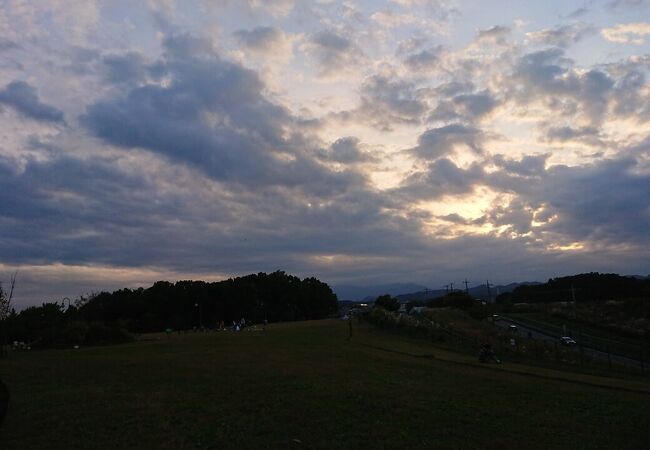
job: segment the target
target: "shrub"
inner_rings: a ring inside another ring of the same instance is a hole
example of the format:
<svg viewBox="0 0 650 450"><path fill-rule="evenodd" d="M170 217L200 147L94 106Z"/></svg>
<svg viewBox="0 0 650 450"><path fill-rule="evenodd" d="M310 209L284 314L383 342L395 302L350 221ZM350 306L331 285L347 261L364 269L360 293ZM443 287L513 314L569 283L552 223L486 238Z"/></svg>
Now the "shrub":
<svg viewBox="0 0 650 450"><path fill-rule="evenodd" d="M92 323L88 329L85 340L85 344L99 344L120 343L132 341L133 337L125 330L117 327L112 327L99 323Z"/></svg>
<svg viewBox="0 0 650 450"><path fill-rule="evenodd" d="M75 321L67 325L64 331L63 335L63 339L64 343L69 344L80 344L84 342L89 329L89 327L85 322L81 321Z"/></svg>
<svg viewBox="0 0 650 450"><path fill-rule="evenodd" d="M389 295L383 295L378 297L375 301L375 305L389 311L396 311L399 309L400 305L399 301L395 298L394 298Z"/></svg>

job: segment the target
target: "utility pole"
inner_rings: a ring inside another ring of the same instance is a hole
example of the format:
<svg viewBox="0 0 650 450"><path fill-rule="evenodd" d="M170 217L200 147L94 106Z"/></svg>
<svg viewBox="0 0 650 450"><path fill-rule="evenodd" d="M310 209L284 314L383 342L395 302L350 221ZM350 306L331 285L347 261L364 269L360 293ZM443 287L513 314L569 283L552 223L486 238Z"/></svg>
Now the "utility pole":
<svg viewBox="0 0 650 450"><path fill-rule="evenodd" d="M453 293L453 281L452 283L451 281L450 286L451 293Z"/></svg>
<svg viewBox="0 0 650 450"><path fill-rule="evenodd" d="M486 280L486 284L488 292L488 295L489 303L492 303L491 293L489 280Z"/></svg>
<svg viewBox="0 0 650 450"><path fill-rule="evenodd" d="M468 280L466 279L465 278L464 282L466 289L466 294L469 295L468 286Z"/></svg>
<svg viewBox="0 0 650 450"><path fill-rule="evenodd" d="M574 285L572 283L571 285L571 290L572 300L573 304L574 318L577 318L577 307L576 302Z"/></svg>

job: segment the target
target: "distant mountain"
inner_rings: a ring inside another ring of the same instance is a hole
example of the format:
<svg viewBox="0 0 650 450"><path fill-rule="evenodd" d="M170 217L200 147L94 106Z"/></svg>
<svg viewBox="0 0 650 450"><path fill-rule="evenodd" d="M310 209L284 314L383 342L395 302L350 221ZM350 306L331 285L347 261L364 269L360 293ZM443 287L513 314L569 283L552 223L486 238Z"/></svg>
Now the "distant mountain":
<svg viewBox="0 0 650 450"><path fill-rule="evenodd" d="M398 296L401 294L418 291L423 291L427 288L421 285L410 283L395 283L391 284L371 285L362 286L346 285L332 286L333 291L337 294L339 301L345 300L358 301L374 301L375 298L381 295L388 294L392 296Z"/></svg>
<svg viewBox="0 0 650 450"><path fill-rule="evenodd" d="M489 291L486 284L468 288L468 293L473 297L478 299L487 300L491 297L494 300L497 295L508 292L512 292L516 288L520 286L542 284L538 282L523 282L521 283L512 283L505 285L499 285L495 286L491 285ZM397 295L397 297L402 303L412 301L423 301L444 296L448 291L444 289L440 289L438 290L421 290L407 294ZM456 289L464 291L466 289Z"/></svg>
<svg viewBox="0 0 650 450"><path fill-rule="evenodd" d="M650 275L645 276L639 275L626 275L629 277L641 280L646 280L650 279Z"/></svg>

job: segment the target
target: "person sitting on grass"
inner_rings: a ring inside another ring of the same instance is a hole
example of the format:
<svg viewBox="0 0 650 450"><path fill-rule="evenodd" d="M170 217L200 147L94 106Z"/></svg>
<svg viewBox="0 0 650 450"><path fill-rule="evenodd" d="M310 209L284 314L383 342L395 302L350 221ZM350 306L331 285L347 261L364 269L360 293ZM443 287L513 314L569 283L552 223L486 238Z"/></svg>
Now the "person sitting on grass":
<svg viewBox="0 0 650 450"><path fill-rule="evenodd" d="M497 363L501 362L497 357L494 351L489 343L485 343L481 348L479 352L479 361L484 363L486 362L493 361Z"/></svg>

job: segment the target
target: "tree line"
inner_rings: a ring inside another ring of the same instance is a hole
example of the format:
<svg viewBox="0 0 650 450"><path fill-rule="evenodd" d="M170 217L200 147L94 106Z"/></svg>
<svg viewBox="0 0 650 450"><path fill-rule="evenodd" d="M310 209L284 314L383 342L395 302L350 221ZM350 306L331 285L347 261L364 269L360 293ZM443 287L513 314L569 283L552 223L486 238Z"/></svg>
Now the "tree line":
<svg viewBox="0 0 650 450"><path fill-rule="evenodd" d="M520 285L511 292L499 295L496 299L497 303L511 303L524 302L528 303L545 302L572 301L582 302L589 301L603 301L617 299L644 298L650 297L650 279L622 276L615 274L603 274L595 272L549 279L546 283L533 285Z"/></svg>
<svg viewBox="0 0 650 450"><path fill-rule="evenodd" d="M163 331L167 329L184 330L203 327L214 328L223 322L227 325L242 318L251 323L320 319L336 314L338 307L337 298L328 285L313 277L301 279L281 271L270 273L258 273L217 282L191 281L179 281L175 283L160 280L148 288L122 289L111 292L101 292L77 299L72 306L54 302L28 308L18 313L11 311L6 320L5 327L10 341L32 342L41 346L87 343L114 342L128 339L129 333L141 333Z"/></svg>

